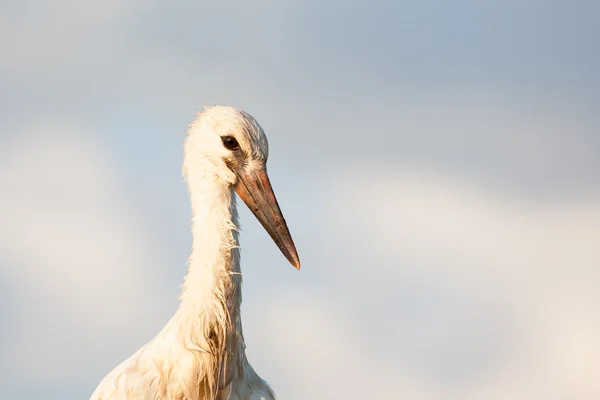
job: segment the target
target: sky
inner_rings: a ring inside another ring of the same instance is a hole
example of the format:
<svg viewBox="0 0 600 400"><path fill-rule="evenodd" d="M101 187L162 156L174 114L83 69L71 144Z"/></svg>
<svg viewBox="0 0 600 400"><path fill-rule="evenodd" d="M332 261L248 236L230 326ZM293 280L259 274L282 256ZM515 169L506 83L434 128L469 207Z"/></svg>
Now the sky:
<svg viewBox="0 0 600 400"><path fill-rule="evenodd" d="M0 363L0 399L87 399L107 372L155 336L176 309L191 244L189 200L181 174L182 146L186 128L203 104L241 107L258 119L269 139L271 180L302 260L302 271L294 271L246 207L241 206L244 301L242 311L248 358L281 399L531 400L600 399L600 249L600 27L597 23L600 3L591 0L323 1L275 1L235 2L108 0L0 1Z"/></svg>

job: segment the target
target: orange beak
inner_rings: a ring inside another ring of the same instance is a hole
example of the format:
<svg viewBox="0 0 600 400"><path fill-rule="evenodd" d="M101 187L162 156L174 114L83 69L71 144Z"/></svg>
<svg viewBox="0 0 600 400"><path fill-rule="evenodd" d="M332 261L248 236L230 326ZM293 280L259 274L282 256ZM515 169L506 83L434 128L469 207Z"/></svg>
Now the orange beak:
<svg viewBox="0 0 600 400"><path fill-rule="evenodd" d="M285 220L281 211L274 193L268 176L265 169L252 170L246 169L237 172L238 181L234 187L236 192L252 212L272 238L288 261L297 269L300 269L300 261L293 241Z"/></svg>

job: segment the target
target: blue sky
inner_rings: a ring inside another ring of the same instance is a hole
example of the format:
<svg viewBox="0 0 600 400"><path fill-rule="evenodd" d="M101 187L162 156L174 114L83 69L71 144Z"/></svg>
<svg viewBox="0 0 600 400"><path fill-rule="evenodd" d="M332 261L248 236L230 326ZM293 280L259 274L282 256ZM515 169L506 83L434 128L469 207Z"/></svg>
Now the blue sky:
<svg viewBox="0 0 600 400"><path fill-rule="evenodd" d="M293 271L249 212L242 210L244 291L243 318L249 357L258 372L270 382L281 399L471 399L598 399L600 390L594 371L600 370L600 297L596 288L600 272L600 98L599 3L592 1L314 1L300 2L94 1L0 2L0 180L0 322L0 392L3 398L87 398L107 371L153 337L173 313L190 246L188 199L180 172L185 129L203 103L240 106L258 119L270 139L270 176L304 264L301 272Z"/></svg>

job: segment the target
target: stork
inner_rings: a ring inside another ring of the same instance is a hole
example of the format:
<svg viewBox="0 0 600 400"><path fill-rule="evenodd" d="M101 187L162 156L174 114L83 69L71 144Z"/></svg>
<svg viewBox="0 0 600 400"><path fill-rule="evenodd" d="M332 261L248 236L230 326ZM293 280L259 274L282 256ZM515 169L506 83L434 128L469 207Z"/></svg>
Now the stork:
<svg viewBox="0 0 600 400"><path fill-rule="evenodd" d="M179 308L158 335L108 374L97 387L90 400L274 400L275 396L268 384L255 373L246 356L240 311L242 282L238 241L238 217L234 192L242 199L270 235L289 262L296 268L301 268L296 249L270 183L266 168L268 153L267 139L259 123L246 112L231 107L215 106L205 108L189 126L184 146L183 174L188 185L193 217L191 225L193 240L188 272L181 291Z"/></svg>

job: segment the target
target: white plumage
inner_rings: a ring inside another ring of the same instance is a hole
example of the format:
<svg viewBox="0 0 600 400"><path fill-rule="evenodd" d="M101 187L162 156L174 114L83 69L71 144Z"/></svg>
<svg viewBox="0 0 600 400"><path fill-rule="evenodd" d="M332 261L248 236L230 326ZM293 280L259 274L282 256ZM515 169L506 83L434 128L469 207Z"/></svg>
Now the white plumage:
<svg viewBox="0 0 600 400"><path fill-rule="evenodd" d="M192 227L193 243L188 272L182 290L179 309L158 335L128 359L119 365L104 378L90 400L126 399L131 400L269 400L275 397L268 384L257 375L246 358L240 313L241 289L240 257L238 243L238 220L234 190L243 199L293 265L299 269L299 260L292 240L270 185L266 171L268 148L267 140L260 125L247 113L232 108L216 106L205 109L190 126L184 147L183 173L188 184L192 208Z"/></svg>

